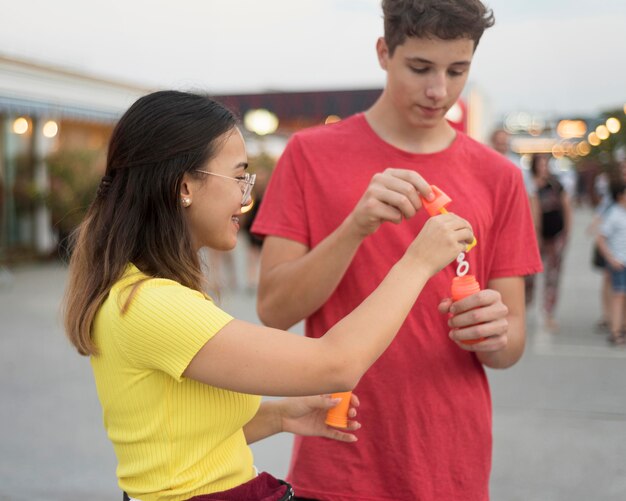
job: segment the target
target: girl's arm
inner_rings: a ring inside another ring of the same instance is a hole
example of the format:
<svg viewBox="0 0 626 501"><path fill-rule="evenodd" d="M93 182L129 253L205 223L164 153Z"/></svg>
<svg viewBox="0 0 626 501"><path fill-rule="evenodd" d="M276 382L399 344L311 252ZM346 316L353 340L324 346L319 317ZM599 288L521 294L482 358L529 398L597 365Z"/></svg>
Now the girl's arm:
<svg viewBox="0 0 626 501"><path fill-rule="evenodd" d="M336 324L321 338L313 339L237 320L232 321L224 327L202 347L184 372L186 377L214 386L244 393L279 396L300 396L351 390L365 372L384 351L394 338L428 279L453 260L473 238L471 228L465 220L451 214L430 218L404 255L393 267L377 289L352 312Z"/></svg>

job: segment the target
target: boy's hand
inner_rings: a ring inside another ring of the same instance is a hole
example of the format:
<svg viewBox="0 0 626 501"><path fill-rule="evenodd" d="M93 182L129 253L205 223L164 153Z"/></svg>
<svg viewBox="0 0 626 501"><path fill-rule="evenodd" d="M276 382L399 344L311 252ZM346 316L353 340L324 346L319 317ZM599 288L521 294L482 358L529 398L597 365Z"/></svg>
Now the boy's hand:
<svg viewBox="0 0 626 501"><path fill-rule="evenodd" d="M500 350L506 347L508 342L508 326L507 316L509 312L507 306L503 303L499 292L490 289L486 289L454 303L450 298L444 299L439 306L439 312L443 314L451 314L448 324L451 329L449 336L458 346L465 350L472 351L492 352ZM462 341L475 340L485 337L483 341L472 344L467 344Z"/></svg>
<svg viewBox="0 0 626 501"><path fill-rule="evenodd" d="M418 174L412 170L388 168L383 173L378 173L373 176L367 189L348 218L359 236L363 238L375 232L382 223L389 221L397 224L401 222L403 218L407 219L413 217L422 206L420 199L420 195L429 200L434 196L429 184Z"/></svg>

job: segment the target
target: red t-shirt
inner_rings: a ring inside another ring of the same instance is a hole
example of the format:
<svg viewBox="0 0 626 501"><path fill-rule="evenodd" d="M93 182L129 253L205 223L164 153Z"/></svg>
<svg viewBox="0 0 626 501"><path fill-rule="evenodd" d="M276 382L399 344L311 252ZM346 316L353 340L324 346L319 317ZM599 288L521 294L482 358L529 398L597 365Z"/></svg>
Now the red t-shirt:
<svg viewBox="0 0 626 501"><path fill-rule="evenodd" d="M456 267L450 264L428 282L393 343L363 377L355 390L360 398L359 420L363 424L357 444L343 443L321 438L296 437L289 477L299 496L334 501L362 500L487 501L491 456L491 403L487 379L482 366L473 353L462 350L448 338L447 318L436 310L441 299L450 296L450 286ZM446 150L431 154L413 154L398 149L378 138L361 113L335 124L302 131L292 137L272 177L253 228L256 233L292 239L313 248L335 230L356 205L374 174L388 167L414 169L430 183L439 186L453 201L447 208L471 222L479 244L467 256L471 269L484 289L490 279L531 274L542 270L521 171L499 154L458 132L455 140ZM306 319L306 336L321 336L363 301L377 286L419 232L428 216L423 210L398 226L387 222L363 242L337 288L322 308Z"/></svg>

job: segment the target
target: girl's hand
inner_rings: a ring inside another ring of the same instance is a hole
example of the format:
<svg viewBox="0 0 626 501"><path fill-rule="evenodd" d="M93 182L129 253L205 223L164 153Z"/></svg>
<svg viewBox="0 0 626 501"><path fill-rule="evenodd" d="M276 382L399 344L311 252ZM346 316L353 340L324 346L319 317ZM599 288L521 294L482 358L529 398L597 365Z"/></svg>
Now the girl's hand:
<svg viewBox="0 0 626 501"><path fill-rule="evenodd" d="M403 219L408 219L414 216L422 206L420 195L429 200L434 198L432 189L424 179L414 171L403 169L388 168L383 172L377 173L372 178L364 194L348 217L351 226L359 237L363 238L375 232L383 222L401 223Z"/></svg>
<svg viewBox="0 0 626 501"><path fill-rule="evenodd" d="M426 268L430 276L435 274L456 259L459 254L465 251L466 247L473 241L474 235L470 224L465 220L451 213L431 217L427 220L417 236L406 251L405 256L410 256L418 263Z"/></svg>
<svg viewBox="0 0 626 501"><path fill-rule="evenodd" d="M361 426L359 422L354 420L357 413L356 409L359 405L359 400L356 395L352 394L348 417L349 417L347 431L342 431L325 424L326 415L329 409L337 405L341 399L332 399L330 395L302 397L290 397L280 401L279 411L281 420L281 430L303 436L319 436L345 442L356 442L357 438L354 434L346 432L358 430Z"/></svg>

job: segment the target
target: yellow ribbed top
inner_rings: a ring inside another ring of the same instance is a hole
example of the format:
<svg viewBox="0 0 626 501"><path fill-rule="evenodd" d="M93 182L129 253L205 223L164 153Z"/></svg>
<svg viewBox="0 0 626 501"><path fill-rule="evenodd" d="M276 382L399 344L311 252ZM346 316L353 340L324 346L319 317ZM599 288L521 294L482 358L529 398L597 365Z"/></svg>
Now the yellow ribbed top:
<svg viewBox="0 0 626 501"><path fill-rule="evenodd" d="M93 336L100 353L90 358L103 411L104 424L117 456L119 486L133 497L146 501L166 500L179 501L197 495L229 489L248 481L255 476L251 452L246 443L242 428L256 413L260 404L260 397L228 391L184 378L182 374L199 349L233 318L202 294L167 279L148 279L140 285L126 313L122 315L121 309L135 282L149 278L130 264L122 278L113 288L97 314L93 326Z"/></svg>

